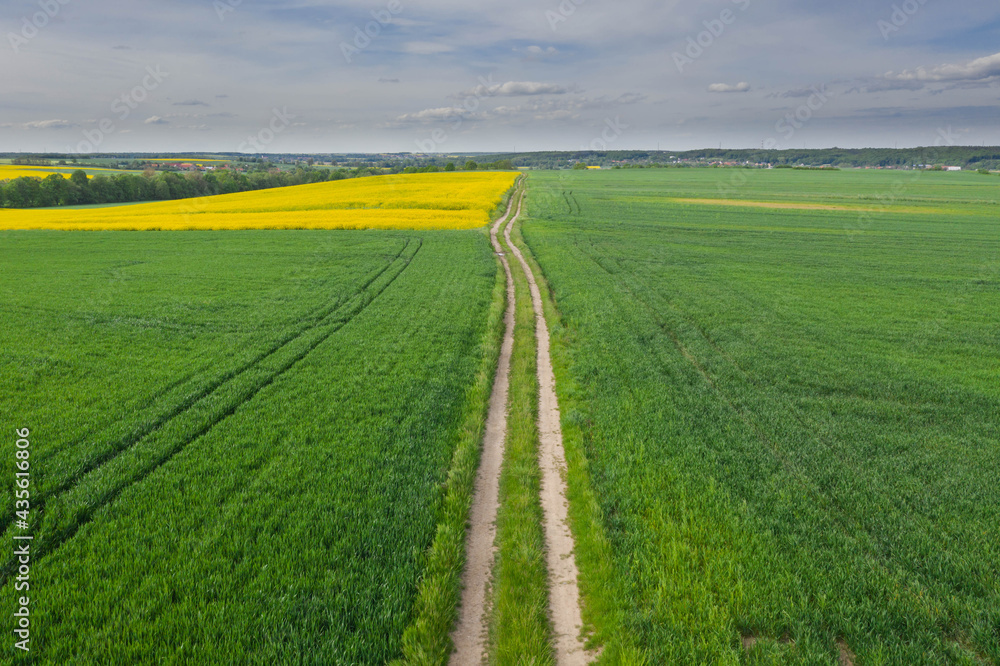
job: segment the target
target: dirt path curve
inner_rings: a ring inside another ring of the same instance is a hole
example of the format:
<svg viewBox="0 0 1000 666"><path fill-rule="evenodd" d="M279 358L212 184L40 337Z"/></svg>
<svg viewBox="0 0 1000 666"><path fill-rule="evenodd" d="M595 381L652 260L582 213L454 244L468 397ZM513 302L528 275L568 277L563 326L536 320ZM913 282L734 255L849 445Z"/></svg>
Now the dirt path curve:
<svg viewBox="0 0 1000 666"><path fill-rule="evenodd" d="M495 554L496 521L498 510L499 482L504 453L507 424L507 410L510 368L514 337L515 315L515 288L510 266L497 237L497 233L519 204L519 195L511 196L507 212L495 223L490 232L491 242L500 259L506 274L507 288L507 306L504 319L505 329L485 427L483 446L470 513L467 540L466 566L463 575L463 588L458 621L452 635L455 648L450 660L452 666L470 666L483 663L486 659L487 625L487 596Z"/></svg>
<svg viewBox="0 0 1000 666"><path fill-rule="evenodd" d="M560 415L550 354L550 338L540 293L534 276L522 253L510 239L511 228L522 210L519 202L518 212L505 231L505 240L520 263L528 280L536 318L537 364L539 391L539 412L538 423L540 438L539 461L542 473L541 494L550 581L550 614L553 624L557 665L572 666L587 664L597 656L587 652L579 636L582 625L578 584L578 570L575 563L573 537L568 524L567 491L565 477L566 464L560 422Z"/></svg>

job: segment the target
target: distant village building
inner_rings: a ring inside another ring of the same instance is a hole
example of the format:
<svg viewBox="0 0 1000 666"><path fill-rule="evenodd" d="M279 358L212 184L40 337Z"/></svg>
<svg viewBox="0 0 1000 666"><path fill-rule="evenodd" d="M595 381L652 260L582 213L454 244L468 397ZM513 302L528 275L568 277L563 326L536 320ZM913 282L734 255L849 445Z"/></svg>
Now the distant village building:
<svg viewBox="0 0 1000 666"><path fill-rule="evenodd" d="M962 167L960 166L947 166L943 168L946 171L962 171Z"/></svg>

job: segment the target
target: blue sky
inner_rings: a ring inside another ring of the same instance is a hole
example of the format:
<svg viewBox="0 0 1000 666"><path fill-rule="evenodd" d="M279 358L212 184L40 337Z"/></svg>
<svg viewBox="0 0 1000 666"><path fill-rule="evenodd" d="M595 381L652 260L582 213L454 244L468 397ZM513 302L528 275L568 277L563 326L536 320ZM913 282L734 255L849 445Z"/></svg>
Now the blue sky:
<svg viewBox="0 0 1000 666"><path fill-rule="evenodd" d="M0 67L4 73L0 110L0 151L234 151L248 148L271 152L479 151L734 147L912 146L934 144L943 133L960 144L1000 144L1000 4L966 0L844 0L837 3L815 0L503 0L342 0L171 0L9 0L0 7Z"/></svg>

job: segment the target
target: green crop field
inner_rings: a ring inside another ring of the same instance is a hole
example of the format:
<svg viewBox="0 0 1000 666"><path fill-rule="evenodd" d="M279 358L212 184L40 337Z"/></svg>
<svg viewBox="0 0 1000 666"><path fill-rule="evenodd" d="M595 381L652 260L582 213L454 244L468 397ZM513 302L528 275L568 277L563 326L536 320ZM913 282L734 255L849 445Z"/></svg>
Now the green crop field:
<svg viewBox="0 0 1000 666"><path fill-rule="evenodd" d="M670 169L535 173L530 178L523 234L551 289L559 320L554 324L557 370L570 470L570 496L587 618L605 645L604 661L660 664L731 663L987 664L1000 660L1000 180L963 173L837 172Z"/></svg>
<svg viewBox="0 0 1000 666"><path fill-rule="evenodd" d="M1000 179L973 173L703 169L532 172L527 179L526 215L512 226L541 289L549 323L567 463L567 490L585 627L606 664L1000 664ZM4 647L3 663L446 664L460 592L466 522L503 326L506 278L482 229L467 231L0 232L0 399L6 423L30 430L31 654ZM534 313L519 262L506 455L502 470L486 649L497 664L557 662L541 509ZM1 510L6 543L21 535L15 456L3 457ZM18 558L9 547L0 559L3 608L22 607Z"/></svg>
<svg viewBox="0 0 1000 666"><path fill-rule="evenodd" d="M483 232L321 232L1 233L0 280L2 394L4 419L31 431L31 661L39 664L240 663L382 663L401 656L404 631L411 621L424 561L438 529L452 460L466 429L476 382L489 388L480 371L495 336L497 265ZM2 509L6 543L15 534L14 459L4 456ZM5 609L15 609L16 560L8 548L0 563ZM17 654L9 641L4 661Z"/></svg>

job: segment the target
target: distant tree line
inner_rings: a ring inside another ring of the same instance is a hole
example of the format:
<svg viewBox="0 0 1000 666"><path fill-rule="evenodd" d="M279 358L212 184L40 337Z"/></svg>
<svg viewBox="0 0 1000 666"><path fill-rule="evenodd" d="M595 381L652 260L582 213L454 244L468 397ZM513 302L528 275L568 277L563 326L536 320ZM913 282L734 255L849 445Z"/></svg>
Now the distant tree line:
<svg viewBox="0 0 1000 666"><path fill-rule="evenodd" d="M411 166L386 169L363 167L352 169L327 169L300 167L293 170L263 169L246 173L222 169L209 172L155 172L148 168L143 174L99 175L90 179L82 168L74 171L69 179L55 173L46 177L22 177L0 182L0 207L25 208L172 200L324 182L391 173L427 173L457 170L453 162L443 166L432 165L421 167ZM514 169L510 160L500 160L494 163L480 164L470 160L464 166L465 171Z"/></svg>
<svg viewBox="0 0 1000 666"><path fill-rule="evenodd" d="M800 165L811 166L907 168L919 165L938 166L959 166L972 170L1000 170L1000 147L950 146L931 147L895 149L883 148L847 149L840 148L771 150L751 149L710 149L683 151L658 151L638 150L512 153L483 156L483 160L510 160L514 166L541 169L570 169L579 162L593 166L611 167L615 165L652 168L709 166L713 162L741 164Z"/></svg>
<svg viewBox="0 0 1000 666"><path fill-rule="evenodd" d="M0 182L0 207L13 208L24 208L169 200L224 194L338 180L381 173L368 169L299 169L292 171L259 171L245 173L222 170L207 173L195 172L180 173L147 171L142 174L99 175L90 179L84 170L75 170L68 180L63 175L53 174L44 178L22 177Z"/></svg>
<svg viewBox="0 0 1000 666"><path fill-rule="evenodd" d="M19 156L11 159L11 165L28 166L48 166L51 164L51 160L43 158L31 156Z"/></svg>
<svg viewBox="0 0 1000 666"><path fill-rule="evenodd" d="M804 170L819 171L839 171L841 168L830 166L795 166L788 164L779 164L773 168L780 169Z"/></svg>
<svg viewBox="0 0 1000 666"><path fill-rule="evenodd" d="M487 170L513 170L515 167L510 159L503 159L495 162L480 164L470 159L463 165L462 169L466 171ZM420 173L453 172L459 169L454 162L449 162L443 167L436 165L429 165L420 167L414 166L408 166L403 168L400 172L405 174Z"/></svg>

